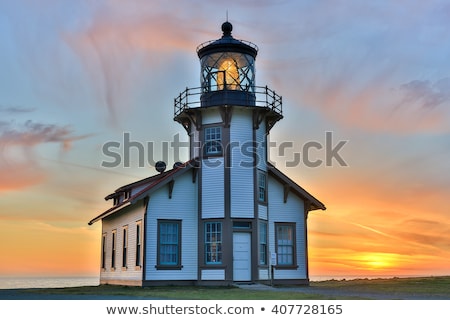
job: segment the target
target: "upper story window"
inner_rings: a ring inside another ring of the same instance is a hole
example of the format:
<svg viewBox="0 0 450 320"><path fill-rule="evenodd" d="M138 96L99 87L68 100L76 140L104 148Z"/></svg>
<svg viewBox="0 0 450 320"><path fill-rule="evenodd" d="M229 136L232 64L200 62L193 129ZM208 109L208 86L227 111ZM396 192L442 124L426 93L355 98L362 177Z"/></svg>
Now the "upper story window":
<svg viewBox="0 0 450 320"><path fill-rule="evenodd" d="M258 171L258 200L261 202L267 202L267 177L266 173L262 171Z"/></svg>
<svg viewBox="0 0 450 320"><path fill-rule="evenodd" d="M208 156L221 155L222 153L222 140L221 127L207 127L204 131L205 136L203 137L205 138L204 149L205 155Z"/></svg>

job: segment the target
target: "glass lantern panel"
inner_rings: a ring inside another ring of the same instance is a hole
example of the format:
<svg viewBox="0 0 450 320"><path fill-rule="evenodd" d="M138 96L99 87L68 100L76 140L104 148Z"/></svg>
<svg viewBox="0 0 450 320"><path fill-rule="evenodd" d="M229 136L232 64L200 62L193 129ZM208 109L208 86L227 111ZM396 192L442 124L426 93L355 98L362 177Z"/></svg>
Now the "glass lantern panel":
<svg viewBox="0 0 450 320"><path fill-rule="evenodd" d="M231 52L220 52L204 56L201 60L201 75L202 91L205 92L223 90L236 90L254 92L254 58L251 56L246 54Z"/></svg>

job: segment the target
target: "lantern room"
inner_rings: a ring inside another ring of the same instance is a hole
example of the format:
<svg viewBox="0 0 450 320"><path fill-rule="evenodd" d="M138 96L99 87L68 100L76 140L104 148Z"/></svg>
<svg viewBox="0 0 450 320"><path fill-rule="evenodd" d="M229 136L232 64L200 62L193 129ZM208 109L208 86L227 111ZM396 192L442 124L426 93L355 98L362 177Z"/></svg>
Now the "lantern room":
<svg viewBox="0 0 450 320"><path fill-rule="evenodd" d="M246 104L254 102L255 84L255 59L258 49L255 44L245 41L234 39L231 34L232 30L232 24L227 21L222 26L223 36L219 39L201 44L197 49L197 53L200 59L201 67L201 78L202 106L208 106L214 103L218 99L227 99L231 103L235 103L244 100Z"/></svg>
<svg viewBox="0 0 450 320"><path fill-rule="evenodd" d="M254 92L255 80L255 69L254 65L257 52L257 46L249 42L244 42L233 38L231 34L232 26L230 22L224 22L222 26L223 35L221 39L204 43L197 48L197 52L201 63L201 83L203 92L226 90L236 90Z"/></svg>
<svg viewBox="0 0 450 320"><path fill-rule="evenodd" d="M221 27L223 33L221 38L202 43L197 48L197 53L200 60L201 69L200 74L200 87L187 88L174 99L174 120L182 124L190 135L193 123L198 129L202 126L201 113L206 111L206 107L210 112L217 107L220 114L224 114L227 108L242 107L254 110L258 114L255 126L258 126L257 122L265 120L267 124L267 132L271 129L274 124L282 118L282 98L268 87L255 86L255 61L258 51L258 46L248 41L235 39L232 35L233 25L226 20Z"/></svg>

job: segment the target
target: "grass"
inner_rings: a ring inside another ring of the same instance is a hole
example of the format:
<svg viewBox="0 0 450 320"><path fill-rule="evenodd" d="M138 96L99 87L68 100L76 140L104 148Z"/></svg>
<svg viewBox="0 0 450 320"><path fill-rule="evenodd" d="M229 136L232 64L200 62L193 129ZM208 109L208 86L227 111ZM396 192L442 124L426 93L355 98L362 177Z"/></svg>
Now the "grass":
<svg viewBox="0 0 450 320"><path fill-rule="evenodd" d="M419 295L431 299L435 297L450 299L450 276L440 277L400 278L380 279L334 280L315 282L311 282L312 293L296 292L292 291L292 287L279 287L277 291L265 290L251 290L234 287L203 287L199 286L179 287L175 286L157 287L145 287L147 288L107 285L84 287L59 288L47 289L27 289L22 291L38 294L90 295L115 296L130 296L140 298L150 298L204 300L305 300L312 299L316 300L331 299L358 299L369 294L375 295L380 294L398 296L400 300L406 296L412 297Z"/></svg>
<svg viewBox="0 0 450 320"><path fill-rule="evenodd" d="M450 296L450 276L442 276L440 277L426 277L404 278L376 279L337 280L324 281L312 283L312 286L323 288L333 288L341 290L344 292L355 291L361 292L380 293L406 294L441 295Z"/></svg>
<svg viewBox="0 0 450 320"><path fill-rule="evenodd" d="M324 299L323 295L315 294L308 294L277 291L266 291L246 290L235 287L218 287L184 286L146 287L147 288L108 285L99 285L101 286L89 287L57 288L51 289L27 289L28 292L47 294L64 294L87 295L98 295L131 296L149 298L178 299L201 300L293 300L316 299Z"/></svg>

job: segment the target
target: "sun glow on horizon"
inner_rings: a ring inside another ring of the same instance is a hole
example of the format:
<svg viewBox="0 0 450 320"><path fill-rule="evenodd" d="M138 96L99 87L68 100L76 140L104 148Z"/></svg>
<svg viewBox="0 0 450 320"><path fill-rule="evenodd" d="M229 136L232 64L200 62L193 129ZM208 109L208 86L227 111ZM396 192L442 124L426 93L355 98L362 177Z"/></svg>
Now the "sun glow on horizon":
<svg viewBox="0 0 450 320"><path fill-rule="evenodd" d="M398 255L390 253L368 252L369 253L364 253L359 256L357 256L357 260L360 264L362 270L375 271L386 271L394 269L398 264Z"/></svg>

